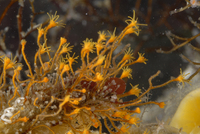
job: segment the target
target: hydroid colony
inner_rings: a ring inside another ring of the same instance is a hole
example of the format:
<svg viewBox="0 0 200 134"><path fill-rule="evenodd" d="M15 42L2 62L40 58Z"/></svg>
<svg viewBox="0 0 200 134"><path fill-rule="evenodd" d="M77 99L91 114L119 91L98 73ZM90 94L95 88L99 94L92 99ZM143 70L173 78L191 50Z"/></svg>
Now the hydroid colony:
<svg viewBox="0 0 200 134"><path fill-rule="evenodd" d="M128 133L129 128L133 125L137 125L141 120L134 113L140 113L140 108L136 106L148 104L155 104L162 108L165 106L164 102L157 102L151 101L143 103L142 99L150 90L164 86L171 82L177 81L180 82L188 81L184 79L184 75L181 71L181 75L160 85L154 86L151 81L154 78L159 75L160 71L153 75L149 79L149 87L145 92L141 92L137 85L133 86L129 91L125 92L126 84L123 79L127 77L131 78L132 69L128 66L139 63L146 63L147 60L144 56L144 54L138 53L138 58L134 59L132 51L129 44L124 47L120 53L113 55L114 50L120 45L123 38L127 35L133 33L138 36L140 31L139 26L145 26L147 25L138 23L134 11L133 16L126 20L127 25L121 33L117 36L115 32L107 34L106 31L98 32L99 36L97 42L87 38L82 44L82 48L79 56L72 52L72 48L65 38L61 37L59 46L52 58L51 53L51 48L47 43L47 36L49 29L59 26L64 27L64 25L61 21L57 21L59 17L56 13L53 16L48 14L50 19L49 24L45 27L40 26L38 29L37 44L39 47L34 57L34 67L31 67L24 51L25 47L29 44L29 40L21 39L21 47L22 54L29 71L27 74L28 79L24 80L19 79L19 75L22 68L22 64L17 62L14 58L10 58L5 55L1 55L1 60L3 64L2 69L2 73L0 79L1 86L0 87L1 120L0 133L35 133L39 130L46 132L57 133L53 130L59 129L59 126L65 127L63 132L69 134L74 133L87 134L92 132L91 127L96 128L101 134L102 130L102 121L110 133ZM74 70L72 66L79 57L82 63L78 70ZM136 96L136 99L125 101L121 100L127 96ZM124 55L120 62L116 63L116 60L120 55ZM91 53L95 53L96 57L91 59L90 56ZM48 56L48 61L42 58L46 53ZM14 74L10 77L7 77L10 72ZM7 79L10 79L11 83L7 84ZM130 109L130 106L135 106L135 109ZM117 121L121 125L116 125Z"/></svg>

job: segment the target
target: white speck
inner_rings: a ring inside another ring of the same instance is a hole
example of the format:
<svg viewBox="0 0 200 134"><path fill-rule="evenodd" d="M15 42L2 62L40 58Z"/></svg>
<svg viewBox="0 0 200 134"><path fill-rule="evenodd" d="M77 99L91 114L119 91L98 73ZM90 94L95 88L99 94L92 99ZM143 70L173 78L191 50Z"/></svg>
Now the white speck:
<svg viewBox="0 0 200 134"><path fill-rule="evenodd" d="M87 25L87 21L85 20L83 20L82 23L83 26L86 26Z"/></svg>
<svg viewBox="0 0 200 134"><path fill-rule="evenodd" d="M110 101L112 102L116 102L114 101L116 100L111 98Z"/></svg>
<svg viewBox="0 0 200 134"><path fill-rule="evenodd" d="M54 120L51 122L54 126L56 123L56 121Z"/></svg>
<svg viewBox="0 0 200 134"><path fill-rule="evenodd" d="M4 30L6 33L9 29L9 27L5 27Z"/></svg>
<svg viewBox="0 0 200 134"><path fill-rule="evenodd" d="M112 85L116 85L116 84L115 80L112 80L111 83Z"/></svg>
<svg viewBox="0 0 200 134"><path fill-rule="evenodd" d="M116 95L112 95L111 98L116 100L117 98L117 96Z"/></svg>
<svg viewBox="0 0 200 134"><path fill-rule="evenodd" d="M104 85L103 90L105 90L109 87L107 86L105 86Z"/></svg>
<svg viewBox="0 0 200 134"><path fill-rule="evenodd" d="M83 95L82 97L82 101L84 101L86 99L86 95Z"/></svg>
<svg viewBox="0 0 200 134"><path fill-rule="evenodd" d="M113 90L110 88L109 87L108 92L111 92Z"/></svg>
<svg viewBox="0 0 200 134"><path fill-rule="evenodd" d="M51 127L51 124L48 122L46 122L45 125L49 127Z"/></svg>

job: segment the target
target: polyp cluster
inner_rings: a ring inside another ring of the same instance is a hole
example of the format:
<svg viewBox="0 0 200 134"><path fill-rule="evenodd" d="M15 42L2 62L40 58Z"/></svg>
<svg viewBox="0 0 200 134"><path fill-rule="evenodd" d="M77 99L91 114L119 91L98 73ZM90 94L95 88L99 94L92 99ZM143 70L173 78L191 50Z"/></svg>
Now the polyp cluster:
<svg viewBox="0 0 200 134"><path fill-rule="evenodd" d="M49 129L50 132L55 133L53 130L55 126L64 126L66 131L65 132L69 134L74 133L82 133L87 134L91 132L91 128L92 126L97 129L101 134L102 130L102 120L105 126L110 133L126 133L133 124L136 126L140 119L132 114L141 112L138 106L146 104L156 104L162 108L165 106L164 102L142 102L142 97L152 89L161 87L171 82L175 81L184 82L185 80L182 74L178 77L158 86L153 86L151 82L152 79L159 75L159 71L149 78L149 87L143 94L137 85L131 87L133 88L125 92L126 84L123 79L127 77L131 78L132 69L128 66L138 63L142 63L146 64L147 59L140 52L138 58L134 59L132 51L129 44L124 47L121 52L113 57L113 53L116 48L121 45L121 42L125 35L133 33L138 36L140 31L139 26L141 25L145 26L145 24L139 24L135 18L135 11L133 16L126 20L127 26L117 37L114 32L107 35L105 31L99 32L98 31L99 37L96 43L91 39L87 39L83 41L80 56L82 63L78 70L73 70L72 66L76 61L78 57L75 53L71 54L72 48L64 37L60 37L60 44L53 57L51 55L51 47L47 45L47 35L50 28L60 26L65 26L61 22L56 20L60 17L57 15L49 15L50 19L49 24L45 27L40 26L38 29L37 43L39 47L34 57L34 67L32 67L26 57L24 50L29 41L21 40L21 47L22 55L29 70L27 75L28 79L24 80L19 79L20 72L22 69L22 64L16 62L15 60L4 55L0 56L3 63L2 72L0 79L0 86L1 120L5 123L0 125L1 129L1 133L10 133L19 132L17 133L33 132L41 127ZM128 101L123 101L122 98L128 96L132 96L132 95L136 96L135 99ZM121 55L124 55L120 62L116 63L116 59ZM96 53L96 57L91 60L90 53ZM48 55L48 61L44 60L43 55ZM129 106L135 106L135 110L130 110ZM120 123L120 125L116 125L115 121ZM10 72L14 74L11 77L9 74ZM10 83L8 84L8 79L10 79Z"/></svg>

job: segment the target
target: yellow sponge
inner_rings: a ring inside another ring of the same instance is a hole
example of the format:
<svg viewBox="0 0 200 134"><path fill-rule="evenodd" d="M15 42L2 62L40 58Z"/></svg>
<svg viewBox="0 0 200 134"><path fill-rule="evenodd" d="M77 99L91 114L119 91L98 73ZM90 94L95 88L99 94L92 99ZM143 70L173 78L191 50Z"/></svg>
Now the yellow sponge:
<svg viewBox="0 0 200 134"><path fill-rule="evenodd" d="M183 131L188 133L189 134L200 134L200 88L199 88L195 90L186 95L182 101L181 102L170 124L170 126L172 126L179 129L179 128L183 128Z"/></svg>

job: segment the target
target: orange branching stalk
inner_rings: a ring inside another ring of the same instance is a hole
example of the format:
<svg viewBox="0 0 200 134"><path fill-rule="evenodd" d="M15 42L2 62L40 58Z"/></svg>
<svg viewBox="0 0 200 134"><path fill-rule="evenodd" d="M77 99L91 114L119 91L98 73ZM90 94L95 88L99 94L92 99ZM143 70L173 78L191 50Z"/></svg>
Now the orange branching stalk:
<svg viewBox="0 0 200 134"><path fill-rule="evenodd" d="M113 34L108 35L104 32L98 32L99 38L96 43L91 39L87 39L83 42L80 57L82 61L82 65L77 69L73 69L73 65L79 57L71 54L72 48L65 38L61 37L59 46L53 57L50 56L51 48L47 43L47 35L50 28L58 26L64 26L61 22L57 22L59 15L49 15L50 19L49 24L45 27L40 26L38 29L38 36L37 41L39 49L37 51L34 57L34 69L30 64L26 56L24 49L30 43L24 39L21 41L22 49L22 54L29 71L27 80L21 81L19 78L19 73L22 68L21 64L16 63L15 59L11 59L5 56L1 56L1 60L3 63L3 72L0 78L0 88L1 92L0 96L1 100L1 120L13 128L8 130L1 129L2 132L8 131L11 133L18 131L20 128L20 133L34 132L38 129L46 128L53 133L54 126L58 126L62 124L66 128L66 132L70 134L73 133L87 134L91 132L90 128L94 126L101 134L102 130L102 122L99 120L102 119L107 130L111 133L128 133L129 128L133 125L137 125L141 120L134 114L140 113L140 109L138 106L146 104L155 104L162 108L165 106L164 102L142 102L142 99L150 90L164 86L171 82L177 81L180 82L185 82L184 74L163 84L155 86L151 83L152 79L159 75L159 71L149 78L149 87L146 91L142 93L137 84L125 93L126 85L123 79L126 78L132 78L132 69L128 66L138 63L142 63L146 64L147 59L143 55L138 52L139 56L135 61L129 44L125 46L121 53L113 57L113 53L121 44L123 37L128 34L133 33L138 36L140 31L139 26L144 25L138 23L134 11L134 16L125 21L128 25L117 37L114 30ZM6 83L6 73L9 71L14 71L14 75L12 77L11 86ZM135 96L136 99L128 101L124 101L121 99L128 96ZM120 62L116 63L116 58L124 53L124 55ZM44 61L42 57L46 54L49 56L49 61ZM8 85L9 86L9 90L15 92L12 94L8 94L6 90ZM90 57L90 53L96 53L96 57L92 59ZM116 125L116 122L120 122L122 125ZM135 106L134 110L130 109L131 106ZM119 75L121 77L115 77ZM43 37L43 42L41 41Z"/></svg>

